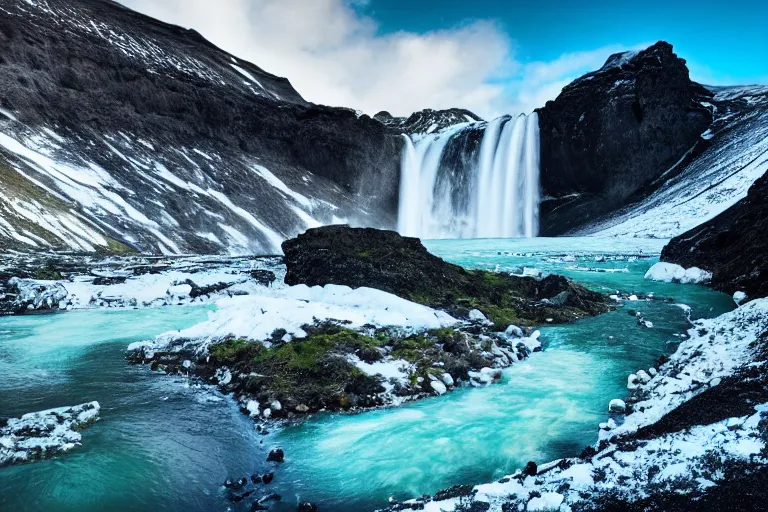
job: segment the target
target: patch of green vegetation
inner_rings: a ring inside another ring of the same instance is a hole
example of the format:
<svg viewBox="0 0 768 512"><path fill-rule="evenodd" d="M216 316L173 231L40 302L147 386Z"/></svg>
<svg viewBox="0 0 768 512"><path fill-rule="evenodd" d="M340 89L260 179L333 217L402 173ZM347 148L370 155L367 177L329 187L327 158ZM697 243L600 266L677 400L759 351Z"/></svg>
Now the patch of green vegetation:
<svg viewBox="0 0 768 512"><path fill-rule="evenodd" d="M107 246L105 252L112 254L122 255L129 254L133 254L137 252L134 248L115 239L105 235L107 242Z"/></svg>
<svg viewBox="0 0 768 512"><path fill-rule="evenodd" d="M298 369L313 370L318 367L321 360L328 355L334 345L326 336L320 336L297 340L267 349L255 357L254 363L261 365L278 366L294 370Z"/></svg>
<svg viewBox="0 0 768 512"><path fill-rule="evenodd" d="M56 262L52 259L48 259L43 267L37 270L34 274L36 279L43 280L61 280L63 277L61 273L57 270L56 266Z"/></svg>
<svg viewBox="0 0 768 512"><path fill-rule="evenodd" d="M250 342L240 339L232 339L209 346L208 351L212 359L218 364L232 366L239 362L247 362L258 354L266 349L261 343L255 342Z"/></svg>
<svg viewBox="0 0 768 512"><path fill-rule="evenodd" d="M531 321L518 318L518 312L515 308L491 305L484 305L477 308L494 324L493 327L495 330L504 331L510 324L521 325L528 325Z"/></svg>
<svg viewBox="0 0 768 512"><path fill-rule="evenodd" d="M452 327L445 327L443 328L435 329L428 331L428 335L435 338L438 343L444 344L454 340L457 333Z"/></svg>
<svg viewBox="0 0 768 512"><path fill-rule="evenodd" d="M403 359L412 363L416 363L422 360L425 351L434 347L435 343L433 340L423 335L417 335L404 339L395 341L393 347L392 356L398 359Z"/></svg>
<svg viewBox="0 0 768 512"><path fill-rule="evenodd" d="M306 404L312 411L326 407L332 409L346 409L360 404L361 397L368 397L383 390L376 378L365 374L347 360L347 354L359 351L370 350L380 357L379 346L383 343L375 338L335 325L307 327L308 337L287 342L276 342L267 348L263 343L233 339L209 346L209 354L216 365L226 365L233 369L233 373L252 374L249 378L241 380L238 385L249 392L279 400L285 404Z"/></svg>

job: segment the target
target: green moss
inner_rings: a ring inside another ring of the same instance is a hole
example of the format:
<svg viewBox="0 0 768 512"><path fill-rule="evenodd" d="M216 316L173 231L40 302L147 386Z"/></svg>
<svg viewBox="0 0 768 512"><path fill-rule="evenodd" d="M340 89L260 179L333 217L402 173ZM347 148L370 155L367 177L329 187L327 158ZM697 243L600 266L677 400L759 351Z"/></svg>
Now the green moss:
<svg viewBox="0 0 768 512"><path fill-rule="evenodd" d="M230 366L240 361L245 361L249 359L248 355L253 356L257 351L265 349L261 343L254 343L239 339L229 340L209 346L208 350L211 357L216 363Z"/></svg>
<svg viewBox="0 0 768 512"><path fill-rule="evenodd" d="M324 336L318 336L301 340L297 340L275 347L270 348L257 355L254 362L261 365L281 366L294 370L298 369L313 370L318 367L319 362L329 353L334 346L333 342Z"/></svg>
<svg viewBox="0 0 768 512"><path fill-rule="evenodd" d="M39 269L35 272L35 278L41 280L61 280L63 277L61 273L57 270L55 261L51 259L48 259L43 267Z"/></svg>
<svg viewBox="0 0 768 512"><path fill-rule="evenodd" d="M456 331L450 327L444 327L446 328L435 329L428 331L428 335L432 337L436 338L438 343L445 343L453 340L456 335Z"/></svg>
<svg viewBox="0 0 768 512"><path fill-rule="evenodd" d="M504 307L492 305L484 305L479 307L478 307L494 325L492 326L496 330L505 330L510 324L521 325L526 325L531 322L525 320L521 320L518 316L517 310L512 307Z"/></svg>
<svg viewBox="0 0 768 512"><path fill-rule="evenodd" d="M414 363L420 362L424 357L424 352L429 349L433 348L435 344L434 340L421 335L417 335L401 340L397 340L393 346L392 356L398 359L403 359L409 362Z"/></svg>

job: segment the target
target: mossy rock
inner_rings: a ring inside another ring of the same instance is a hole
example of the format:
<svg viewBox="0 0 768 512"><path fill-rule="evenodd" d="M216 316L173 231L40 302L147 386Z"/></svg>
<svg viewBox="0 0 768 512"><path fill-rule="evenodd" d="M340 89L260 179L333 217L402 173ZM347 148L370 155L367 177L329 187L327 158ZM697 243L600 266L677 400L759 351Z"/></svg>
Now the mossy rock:
<svg viewBox="0 0 768 512"><path fill-rule="evenodd" d="M608 310L608 300L604 295L591 291L560 276L552 275L540 280L534 278L477 270L471 271L449 263L429 253L417 238L401 237L397 232L365 228L353 228L337 225L312 229L282 244L287 270L285 281L288 285L305 284L311 286L331 284L344 285L356 288L365 286L382 290L412 301L462 316L472 309L479 309L501 330L510 324L529 325L544 323L550 319L555 323L566 322L585 315L595 315ZM556 297L558 301L546 302Z"/></svg>
<svg viewBox="0 0 768 512"><path fill-rule="evenodd" d="M361 350L377 350L378 342L373 338L342 327L324 326L316 329L308 328L308 337L266 347L263 343L234 339L211 345L208 353L217 366L229 366L233 372L250 376L232 383L235 389L278 400L283 403L297 403L306 404L312 412L326 407L332 410L347 409L351 407L376 405L365 401L371 396L384 390L377 378L365 374L347 360L348 354Z"/></svg>

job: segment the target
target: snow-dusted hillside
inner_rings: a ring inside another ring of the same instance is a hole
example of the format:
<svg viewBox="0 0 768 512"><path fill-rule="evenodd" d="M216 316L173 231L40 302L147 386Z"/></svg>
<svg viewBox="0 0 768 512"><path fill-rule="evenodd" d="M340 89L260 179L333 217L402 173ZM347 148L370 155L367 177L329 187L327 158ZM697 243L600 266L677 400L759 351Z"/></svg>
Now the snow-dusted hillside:
<svg viewBox="0 0 768 512"><path fill-rule="evenodd" d="M392 204L395 200L401 139L380 123L348 109L327 108L306 103L287 81L219 50L195 32L159 22L112 3L99 0L30 0L0 2L0 246L25 250L66 249L83 251L136 249L155 253L261 253L278 251L280 241L318 224L345 221L375 226L394 225Z"/></svg>
<svg viewBox="0 0 768 512"><path fill-rule="evenodd" d="M749 187L768 170L768 86L750 86L746 87L711 87L714 97L712 101L702 103L713 112L714 120L712 126L701 135L701 139L673 166L651 184L652 193L617 212L571 232L575 235L624 236L671 238L702 224L724 211L746 196Z"/></svg>

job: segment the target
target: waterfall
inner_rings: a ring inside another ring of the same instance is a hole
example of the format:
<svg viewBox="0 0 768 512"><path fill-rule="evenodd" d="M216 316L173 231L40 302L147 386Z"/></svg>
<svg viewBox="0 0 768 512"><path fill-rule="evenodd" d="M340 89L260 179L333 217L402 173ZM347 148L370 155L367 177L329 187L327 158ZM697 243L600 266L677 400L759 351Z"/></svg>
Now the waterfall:
<svg viewBox="0 0 768 512"><path fill-rule="evenodd" d="M398 231L404 235L425 238L491 238L532 237L538 234L539 199L539 131L537 113L527 116L521 115L515 118L504 116L488 122L470 123L455 125L437 135L426 135L414 141L406 135L402 158L398 218ZM447 149L461 140L470 140L479 131L481 138L477 154L467 167L446 157Z"/></svg>

